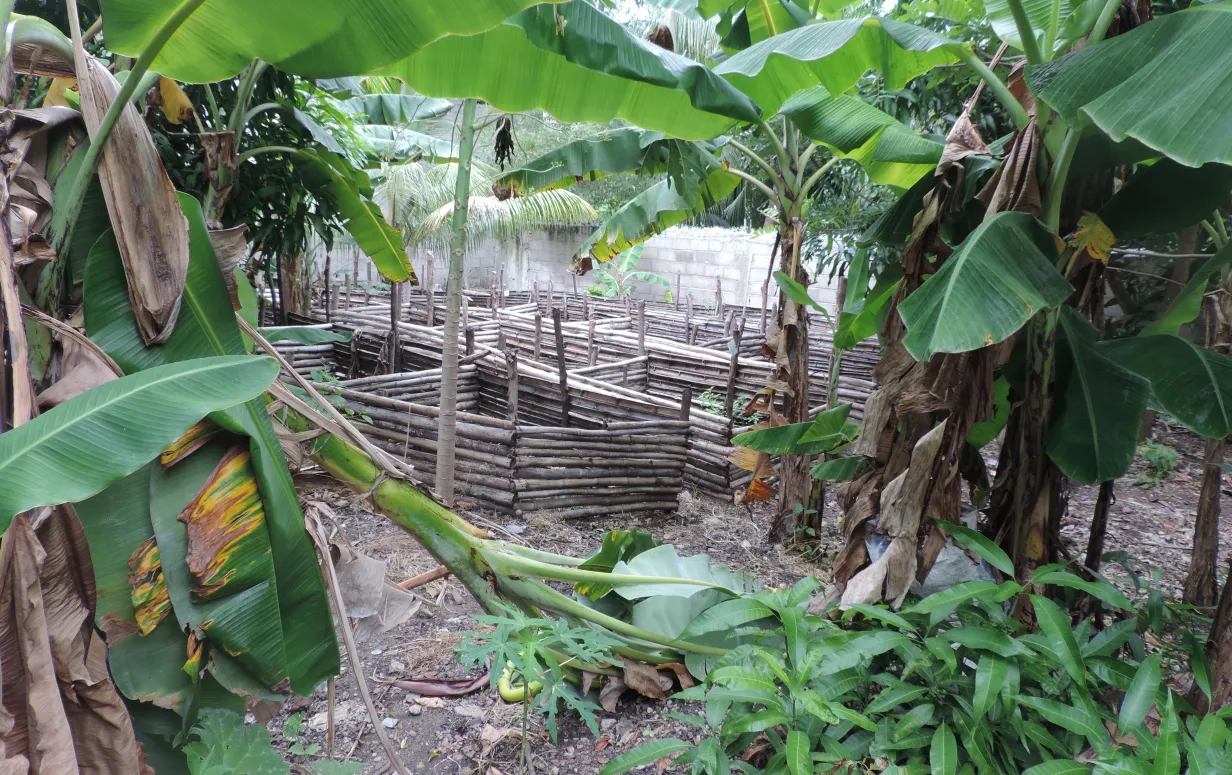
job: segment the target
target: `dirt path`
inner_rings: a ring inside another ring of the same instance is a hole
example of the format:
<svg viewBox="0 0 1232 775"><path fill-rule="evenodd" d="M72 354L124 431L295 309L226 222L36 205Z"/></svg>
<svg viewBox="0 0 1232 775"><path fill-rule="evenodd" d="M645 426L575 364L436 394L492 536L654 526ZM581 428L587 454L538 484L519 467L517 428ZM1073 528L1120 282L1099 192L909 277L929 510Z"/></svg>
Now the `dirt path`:
<svg viewBox="0 0 1232 775"><path fill-rule="evenodd" d="M420 611L404 625L358 644L363 668L382 720L408 768L416 773L507 775L520 771L520 706L502 703L494 690L484 689L464 697L416 702L415 695L381 682L414 677L466 677L454 654L466 631L479 629L471 616L481 611L458 583L445 578L418 590L424 601ZM589 554L610 529L636 526L677 547L681 554L708 553L713 560L755 573L765 584L789 584L810 573L828 580L830 560L841 545L835 524L838 512L832 501L826 510L827 531L819 539L813 563L797 552L765 544L770 511L764 506L752 511L685 493L678 514L647 517L616 514L605 520L567 522L534 520L524 526L486 513L470 513L477 524L540 549L577 556ZM1127 484L1146 470L1141 460L1119 486L1109 518L1106 551L1125 550L1160 574L1160 585L1167 596L1178 598L1188 564L1201 467L1202 443L1197 437L1160 427L1155 437L1178 451L1177 469L1158 487L1146 488ZM666 717L679 703L655 703L626 694L616 714L602 714L601 737L597 741L573 713L561 716L559 740L553 745L538 719L531 722L535 771L543 775L596 774L612 756L654 738L671 736L695 738L698 731ZM300 477L301 495L333 504L346 537L358 551L388 563L388 579L399 581L435 567L435 562L409 535L354 500L354 495L319 477ZM367 775L382 775L389 771L347 666L337 684L335 757L366 763ZM325 754L325 689L309 701L293 704L268 725L276 741L282 741L283 722L290 712L303 712L308 725L300 741L321 746L320 755L293 759L307 772L310 761ZM1088 525L1097 493L1096 487L1074 487L1061 531L1072 555L1080 559L1085 549ZM1221 569L1232 555L1232 538L1225 529L1221 549ZM1115 566L1104 566L1111 577L1128 580L1124 571ZM1232 509L1232 500L1225 491L1225 510Z"/></svg>

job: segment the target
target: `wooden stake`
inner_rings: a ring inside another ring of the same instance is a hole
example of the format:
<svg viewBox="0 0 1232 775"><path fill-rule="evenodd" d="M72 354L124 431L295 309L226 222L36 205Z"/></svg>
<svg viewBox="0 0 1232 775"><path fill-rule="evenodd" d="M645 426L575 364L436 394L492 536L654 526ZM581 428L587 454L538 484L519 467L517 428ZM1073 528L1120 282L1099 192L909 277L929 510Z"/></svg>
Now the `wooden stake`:
<svg viewBox="0 0 1232 775"><path fill-rule="evenodd" d="M429 251L425 268L425 288L427 296L427 310L426 325L430 327L434 327L435 308L434 310L435 298L434 271L435 267L435 256Z"/></svg>
<svg viewBox="0 0 1232 775"><path fill-rule="evenodd" d="M739 367L739 357L741 342L743 334L743 322L732 332L732 339L733 347L731 353L724 408L724 417L731 418L733 410L736 391L736 383Z"/></svg>
<svg viewBox="0 0 1232 775"><path fill-rule="evenodd" d="M535 318L535 330L533 348L533 357L536 361L540 360L541 350L542 324L542 314L536 311Z"/></svg>
<svg viewBox="0 0 1232 775"><path fill-rule="evenodd" d="M516 424L518 417L519 380L517 350L510 349L505 351L507 374L507 419Z"/></svg>
<svg viewBox="0 0 1232 775"><path fill-rule="evenodd" d="M764 338L767 331L767 318L768 296L768 280L762 283L761 292L761 313L760 330Z"/></svg>
<svg viewBox="0 0 1232 775"><path fill-rule="evenodd" d="M679 310L681 293L681 274L678 272L676 280L676 295L673 297L674 309Z"/></svg>
<svg viewBox="0 0 1232 775"><path fill-rule="evenodd" d="M691 319L693 316L693 298L691 293L687 295L686 319Z"/></svg>
<svg viewBox="0 0 1232 775"><path fill-rule="evenodd" d="M639 302L638 309L638 351L639 355L646 355L646 347L645 342L647 329L646 312L646 303L644 300Z"/></svg>
<svg viewBox="0 0 1232 775"><path fill-rule="evenodd" d="M562 412L561 421L562 427L569 427L570 399L568 389L568 377L565 359L565 354L561 315L559 309L552 309L557 358L559 382L562 396Z"/></svg>
<svg viewBox="0 0 1232 775"><path fill-rule="evenodd" d="M598 359L597 347L595 341L595 310L590 309L587 342L588 364L592 366L597 365Z"/></svg>
<svg viewBox="0 0 1232 775"><path fill-rule="evenodd" d="M391 282L390 313L389 365L389 373L397 373L399 365L399 353L400 343L398 319L399 304L398 299L400 288L400 283Z"/></svg>
<svg viewBox="0 0 1232 775"><path fill-rule="evenodd" d="M475 342L474 330L468 327L464 329L465 345L465 353L467 356L474 354Z"/></svg>
<svg viewBox="0 0 1232 775"><path fill-rule="evenodd" d="M724 313L724 306L722 294L721 277L716 276L715 304L716 316L722 317Z"/></svg>
<svg viewBox="0 0 1232 775"><path fill-rule="evenodd" d="M333 300L331 291L332 287L331 276L331 256L328 251L326 254L324 271L325 277L324 290L324 294L326 317L326 322L332 322Z"/></svg>
<svg viewBox="0 0 1232 775"><path fill-rule="evenodd" d="M348 274L345 279L345 289L344 310L349 310L350 306L352 282L352 275Z"/></svg>
<svg viewBox="0 0 1232 775"><path fill-rule="evenodd" d="M680 413L680 420L686 421L690 420L692 395L692 388L687 386L683 388L681 400Z"/></svg>

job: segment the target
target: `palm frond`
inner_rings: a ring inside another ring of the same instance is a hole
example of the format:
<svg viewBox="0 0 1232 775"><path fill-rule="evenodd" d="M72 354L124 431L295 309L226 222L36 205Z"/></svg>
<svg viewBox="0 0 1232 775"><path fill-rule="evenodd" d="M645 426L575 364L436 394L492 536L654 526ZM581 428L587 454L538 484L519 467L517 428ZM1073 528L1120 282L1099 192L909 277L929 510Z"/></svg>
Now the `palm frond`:
<svg viewBox="0 0 1232 775"><path fill-rule="evenodd" d="M567 190L550 190L523 197L501 200L491 196L472 196L469 201L467 228L468 245L473 247L489 238L508 239L520 233L549 227L594 223L599 217L591 205L579 196ZM412 239L413 246L445 248L449 242L454 204L450 200L423 218Z"/></svg>

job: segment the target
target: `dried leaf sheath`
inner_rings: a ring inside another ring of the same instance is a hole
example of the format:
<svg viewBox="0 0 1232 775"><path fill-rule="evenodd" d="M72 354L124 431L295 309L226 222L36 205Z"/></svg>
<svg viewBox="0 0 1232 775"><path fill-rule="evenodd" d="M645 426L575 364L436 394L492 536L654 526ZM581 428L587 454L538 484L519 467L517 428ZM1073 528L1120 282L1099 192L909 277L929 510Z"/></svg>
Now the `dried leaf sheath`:
<svg viewBox="0 0 1232 775"><path fill-rule="evenodd" d="M136 621L141 635L146 636L171 612L171 603L163 572L159 550L155 539L152 535L136 549L129 560L131 595Z"/></svg>
<svg viewBox="0 0 1232 775"><path fill-rule="evenodd" d="M178 516L187 528L187 563L194 580L193 599L199 602L238 593L272 577L274 572L263 507L248 450L236 447L225 455L199 494Z"/></svg>

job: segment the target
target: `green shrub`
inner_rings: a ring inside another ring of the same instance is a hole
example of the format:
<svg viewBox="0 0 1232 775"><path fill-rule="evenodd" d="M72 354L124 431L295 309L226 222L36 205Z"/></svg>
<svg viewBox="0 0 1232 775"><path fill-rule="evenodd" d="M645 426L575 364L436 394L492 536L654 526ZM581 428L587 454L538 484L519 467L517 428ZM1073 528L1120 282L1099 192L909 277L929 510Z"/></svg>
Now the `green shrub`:
<svg viewBox="0 0 1232 775"><path fill-rule="evenodd" d="M1137 451L1145 464L1148 470L1134 479L1131 484L1149 488L1161 486L1163 480L1170 476L1177 464L1177 452L1169 446L1149 439L1138 446Z"/></svg>

